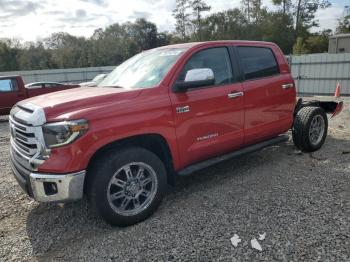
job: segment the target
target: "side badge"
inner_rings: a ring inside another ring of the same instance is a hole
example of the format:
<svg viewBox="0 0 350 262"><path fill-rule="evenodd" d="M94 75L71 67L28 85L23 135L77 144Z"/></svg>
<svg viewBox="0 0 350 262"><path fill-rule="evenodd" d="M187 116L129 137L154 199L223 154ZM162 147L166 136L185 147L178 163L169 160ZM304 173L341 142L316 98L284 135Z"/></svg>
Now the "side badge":
<svg viewBox="0 0 350 262"><path fill-rule="evenodd" d="M188 106L184 106L182 107L176 107L176 113L185 113L190 111L190 107Z"/></svg>

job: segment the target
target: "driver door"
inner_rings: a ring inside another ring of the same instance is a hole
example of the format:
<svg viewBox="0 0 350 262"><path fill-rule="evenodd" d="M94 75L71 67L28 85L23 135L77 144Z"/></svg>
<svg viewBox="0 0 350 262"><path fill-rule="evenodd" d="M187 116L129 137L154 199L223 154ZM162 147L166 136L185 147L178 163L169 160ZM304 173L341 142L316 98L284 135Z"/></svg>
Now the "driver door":
<svg viewBox="0 0 350 262"><path fill-rule="evenodd" d="M13 106L19 101L23 99L25 99L25 93L21 90L19 90L17 80L14 78L1 78L0 81L0 115L5 115L9 114L10 111Z"/></svg>
<svg viewBox="0 0 350 262"><path fill-rule="evenodd" d="M182 167L185 167L196 162L237 149L242 145L244 136L243 130L244 126L243 93L242 84L236 80L233 68L228 47L221 46L197 51L186 61L180 73L177 78L176 82L184 82L187 72L193 69L211 69L214 74L215 81L214 85L191 88L181 92L177 92L171 91L170 96L172 104L179 150Z"/></svg>

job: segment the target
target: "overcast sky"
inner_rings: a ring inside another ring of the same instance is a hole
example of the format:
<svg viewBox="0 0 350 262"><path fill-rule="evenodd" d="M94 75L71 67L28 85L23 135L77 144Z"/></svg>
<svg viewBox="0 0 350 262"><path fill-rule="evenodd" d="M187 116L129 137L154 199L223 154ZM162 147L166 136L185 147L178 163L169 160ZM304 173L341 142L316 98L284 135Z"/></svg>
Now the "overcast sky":
<svg viewBox="0 0 350 262"><path fill-rule="evenodd" d="M175 21L172 16L172 11L175 6L175 0L65 0L0 0L0 38L18 38L25 41L31 41L43 38L54 32L64 31L74 35L90 37L95 29L101 27L103 28L116 22L121 23L128 21L133 21L137 18L142 17L147 19L157 24L159 31L173 30ZM346 4L350 5L349 0L330 0L332 7L322 10L317 13L317 18L320 22L321 28L329 28L334 29L337 21L336 19L342 15L343 9ZM212 7L211 13L240 6L240 0L205 0ZM263 0L264 5L272 9L271 0Z"/></svg>

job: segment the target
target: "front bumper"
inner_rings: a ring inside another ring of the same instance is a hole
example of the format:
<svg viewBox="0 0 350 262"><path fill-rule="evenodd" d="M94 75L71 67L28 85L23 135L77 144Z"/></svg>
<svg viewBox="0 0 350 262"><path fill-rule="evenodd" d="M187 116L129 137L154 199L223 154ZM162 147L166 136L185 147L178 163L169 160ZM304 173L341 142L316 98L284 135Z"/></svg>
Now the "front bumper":
<svg viewBox="0 0 350 262"><path fill-rule="evenodd" d="M36 200L42 202L64 202L77 200L82 198L85 175L85 170L79 172L62 174L38 173L38 166L42 165L50 156L50 150L46 148L42 130L42 125L47 122L44 110L39 106L26 102L19 102L11 111L10 119L11 143L11 162L14 175L20 185L25 192ZM67 170L63 165L59 170Z"/></svg>
<svg viewBox="0 0 350 262"><path fill-rule="evenodd" d="M48 174L30 173L30 183L33 194L34 199L40 202L66 202L78 200L83 197L83 188L85 176L85 171L75 173L65 174L56 175L58 174Z"/></svg>
<svg viewBox="0 0 350 262"><path fill-rule="evenodd" d="M47 174L35 173L27 169L20 164L13 155L13 152L11 152L12 163L12 169L15 177L22 189L31 197L40 202L68 202L77 200L83 198L83 191L84 183L86 172L82 171L74 173L64 174Z"/></svg>

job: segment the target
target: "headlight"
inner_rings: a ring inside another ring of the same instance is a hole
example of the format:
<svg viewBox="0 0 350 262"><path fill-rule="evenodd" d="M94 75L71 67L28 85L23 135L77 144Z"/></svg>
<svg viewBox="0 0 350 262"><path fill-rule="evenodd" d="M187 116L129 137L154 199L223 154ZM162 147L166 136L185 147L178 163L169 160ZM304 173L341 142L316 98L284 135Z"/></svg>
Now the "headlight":
<svg viewBox="0 0 350 262"><path fill-rule="evenodd" d="M58 147L72 143L74 141L82 135L88 130L88 124L86 120L77 120L73 121L68 121L60 122L45 124L43 127L43 133L45 141L47 147L52 148Z"/></svg>

